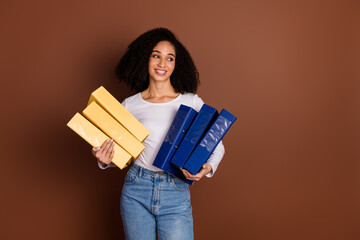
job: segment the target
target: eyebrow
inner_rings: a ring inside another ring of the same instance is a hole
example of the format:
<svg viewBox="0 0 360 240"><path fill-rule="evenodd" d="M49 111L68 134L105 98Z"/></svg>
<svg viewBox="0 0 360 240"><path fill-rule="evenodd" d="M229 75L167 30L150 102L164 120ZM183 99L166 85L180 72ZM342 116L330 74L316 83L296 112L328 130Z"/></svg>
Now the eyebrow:
<svg viewBox="0 0 360 240"><path fill-rule="evenodd" d="M153 50L153 52L156 52L161 54L161 52L157 50ZM171 56L175 57L175 55L171 53L168 53L168 55L173 55Z"/></svg>

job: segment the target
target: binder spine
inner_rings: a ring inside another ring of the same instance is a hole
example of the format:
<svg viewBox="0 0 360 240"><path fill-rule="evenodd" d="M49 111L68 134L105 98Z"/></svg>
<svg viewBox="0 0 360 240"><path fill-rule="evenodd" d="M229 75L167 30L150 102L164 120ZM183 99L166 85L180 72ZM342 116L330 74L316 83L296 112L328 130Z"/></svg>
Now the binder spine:
<svg viewBox="0 0 360 240"><path fill-rule="evenodd" d="M180 105L180 106L168 131L157 155L153 163L153 165L181 179L191 185L193 182L186 179L180 170L174 166L169 163L179 145L184 137L186 132L189 128L197 113L194 109L184 105Z"/></svg>
<svg viewBox="0 0 360 240"><path fill-rule="evenodd" d="M186 161L210 125L214 120L218 113L216 109L205 104L204 104L190 127L179 147L176 151L174 155L171 160L171 163L180 168L184 168L183 167Z"/></svg>
<svg viewBox="0 0 360 240"><path fill-rule="evenodd" d="M202 167L202 166L208 159L218 144L232 125L237 118L229 112L223 109L215 121L211 126L194 150L184 165L184 168L194 175L198 173Z"/></svg>
<svg viewBox="0 0 360 240"><path fill-rule="evenodd" d="M73 117L66 125L75 132L90 144L94 147L99 147L105 140L109 138L108 136L101 131L89 121L79 113L76 113ZM115 164L121 169L125 168L129 162L131 162L132 158L130 154L128 153L121 147L117 143L114 146L115 152L112 161Z"/></svg>
<svg viewBox="0 0 360 240"><path fill-rule="evenodd" d="M122 125L136 138L141 142L145 141L144 140L150 133L132 114L116 100L116 98L111 95L103 86L101 86L91 94L88 104L89 105L94 101L98 104L110 114L117 121Z"/></svg>
<svg viewBox="0 0 360 240"><path fill-rule="evenodd" d="M112 138L135 159L136 159L144 149L146 147L131 134L117 121L106 111L102 108L95 102L90 103L83 111L84 116L88 119L95 125L99 128L106 134Z"/></svg>

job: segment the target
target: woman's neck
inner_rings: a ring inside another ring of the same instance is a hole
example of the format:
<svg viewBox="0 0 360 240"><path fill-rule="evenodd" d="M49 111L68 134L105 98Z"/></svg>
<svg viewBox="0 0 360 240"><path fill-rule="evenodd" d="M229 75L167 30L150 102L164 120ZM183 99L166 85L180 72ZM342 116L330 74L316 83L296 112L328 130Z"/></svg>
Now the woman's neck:
<svg viewBox="0 0 360 240"><path fill-rule="evenodd" d="M173 87L170 82L160 82L154 83L150 81L149 86L147 89L140 93L143 99L150 102L157 103L161 103L168 102L173 100L179 96L179 92L178 94Z"/></svg>

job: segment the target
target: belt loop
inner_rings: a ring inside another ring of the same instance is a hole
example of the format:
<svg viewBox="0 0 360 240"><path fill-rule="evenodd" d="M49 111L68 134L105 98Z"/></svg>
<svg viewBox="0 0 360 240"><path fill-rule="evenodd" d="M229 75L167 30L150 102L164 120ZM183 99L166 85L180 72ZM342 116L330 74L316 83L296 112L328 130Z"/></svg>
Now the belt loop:
<svg viewBox="0 0 360 240"><path fill-rule="evenodd" d="M142 167L139 167L139 176L141 179L142 175Z"/></svg>
<svg viewBox="0 0 360 240"><path fill-rule="evenodd" d="M171 175L167 173L167 178L168 182L171 182Z"/></svg>

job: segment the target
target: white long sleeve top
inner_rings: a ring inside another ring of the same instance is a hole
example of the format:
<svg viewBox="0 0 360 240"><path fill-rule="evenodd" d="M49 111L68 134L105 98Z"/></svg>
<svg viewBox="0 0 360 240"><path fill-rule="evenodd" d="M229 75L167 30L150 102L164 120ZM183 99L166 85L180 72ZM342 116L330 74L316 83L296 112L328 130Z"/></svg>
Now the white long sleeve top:
<svg viewBox="0 0 360 240"><path fill-rule="evenodd" d="M162 170L152 165L173 120L177 111L181 104L191 107L197 111L199 111L204 103L202 99L197 94L189 93L181 94L175 99L169 102L163 103L152 103L147 101L142 98L140 93L138 93L125 99L121 104L144 125L150 132L149 136L143 141L145 148L138 158L135 161L136 164L151 171L162 171ZM207 161L207 163L211 165L212 171L205 176L212 177L216 170L225 152L224 145L221 141ZM99 167L103 169L116 165L112 164L105 167L99 161Z"/></svg>

